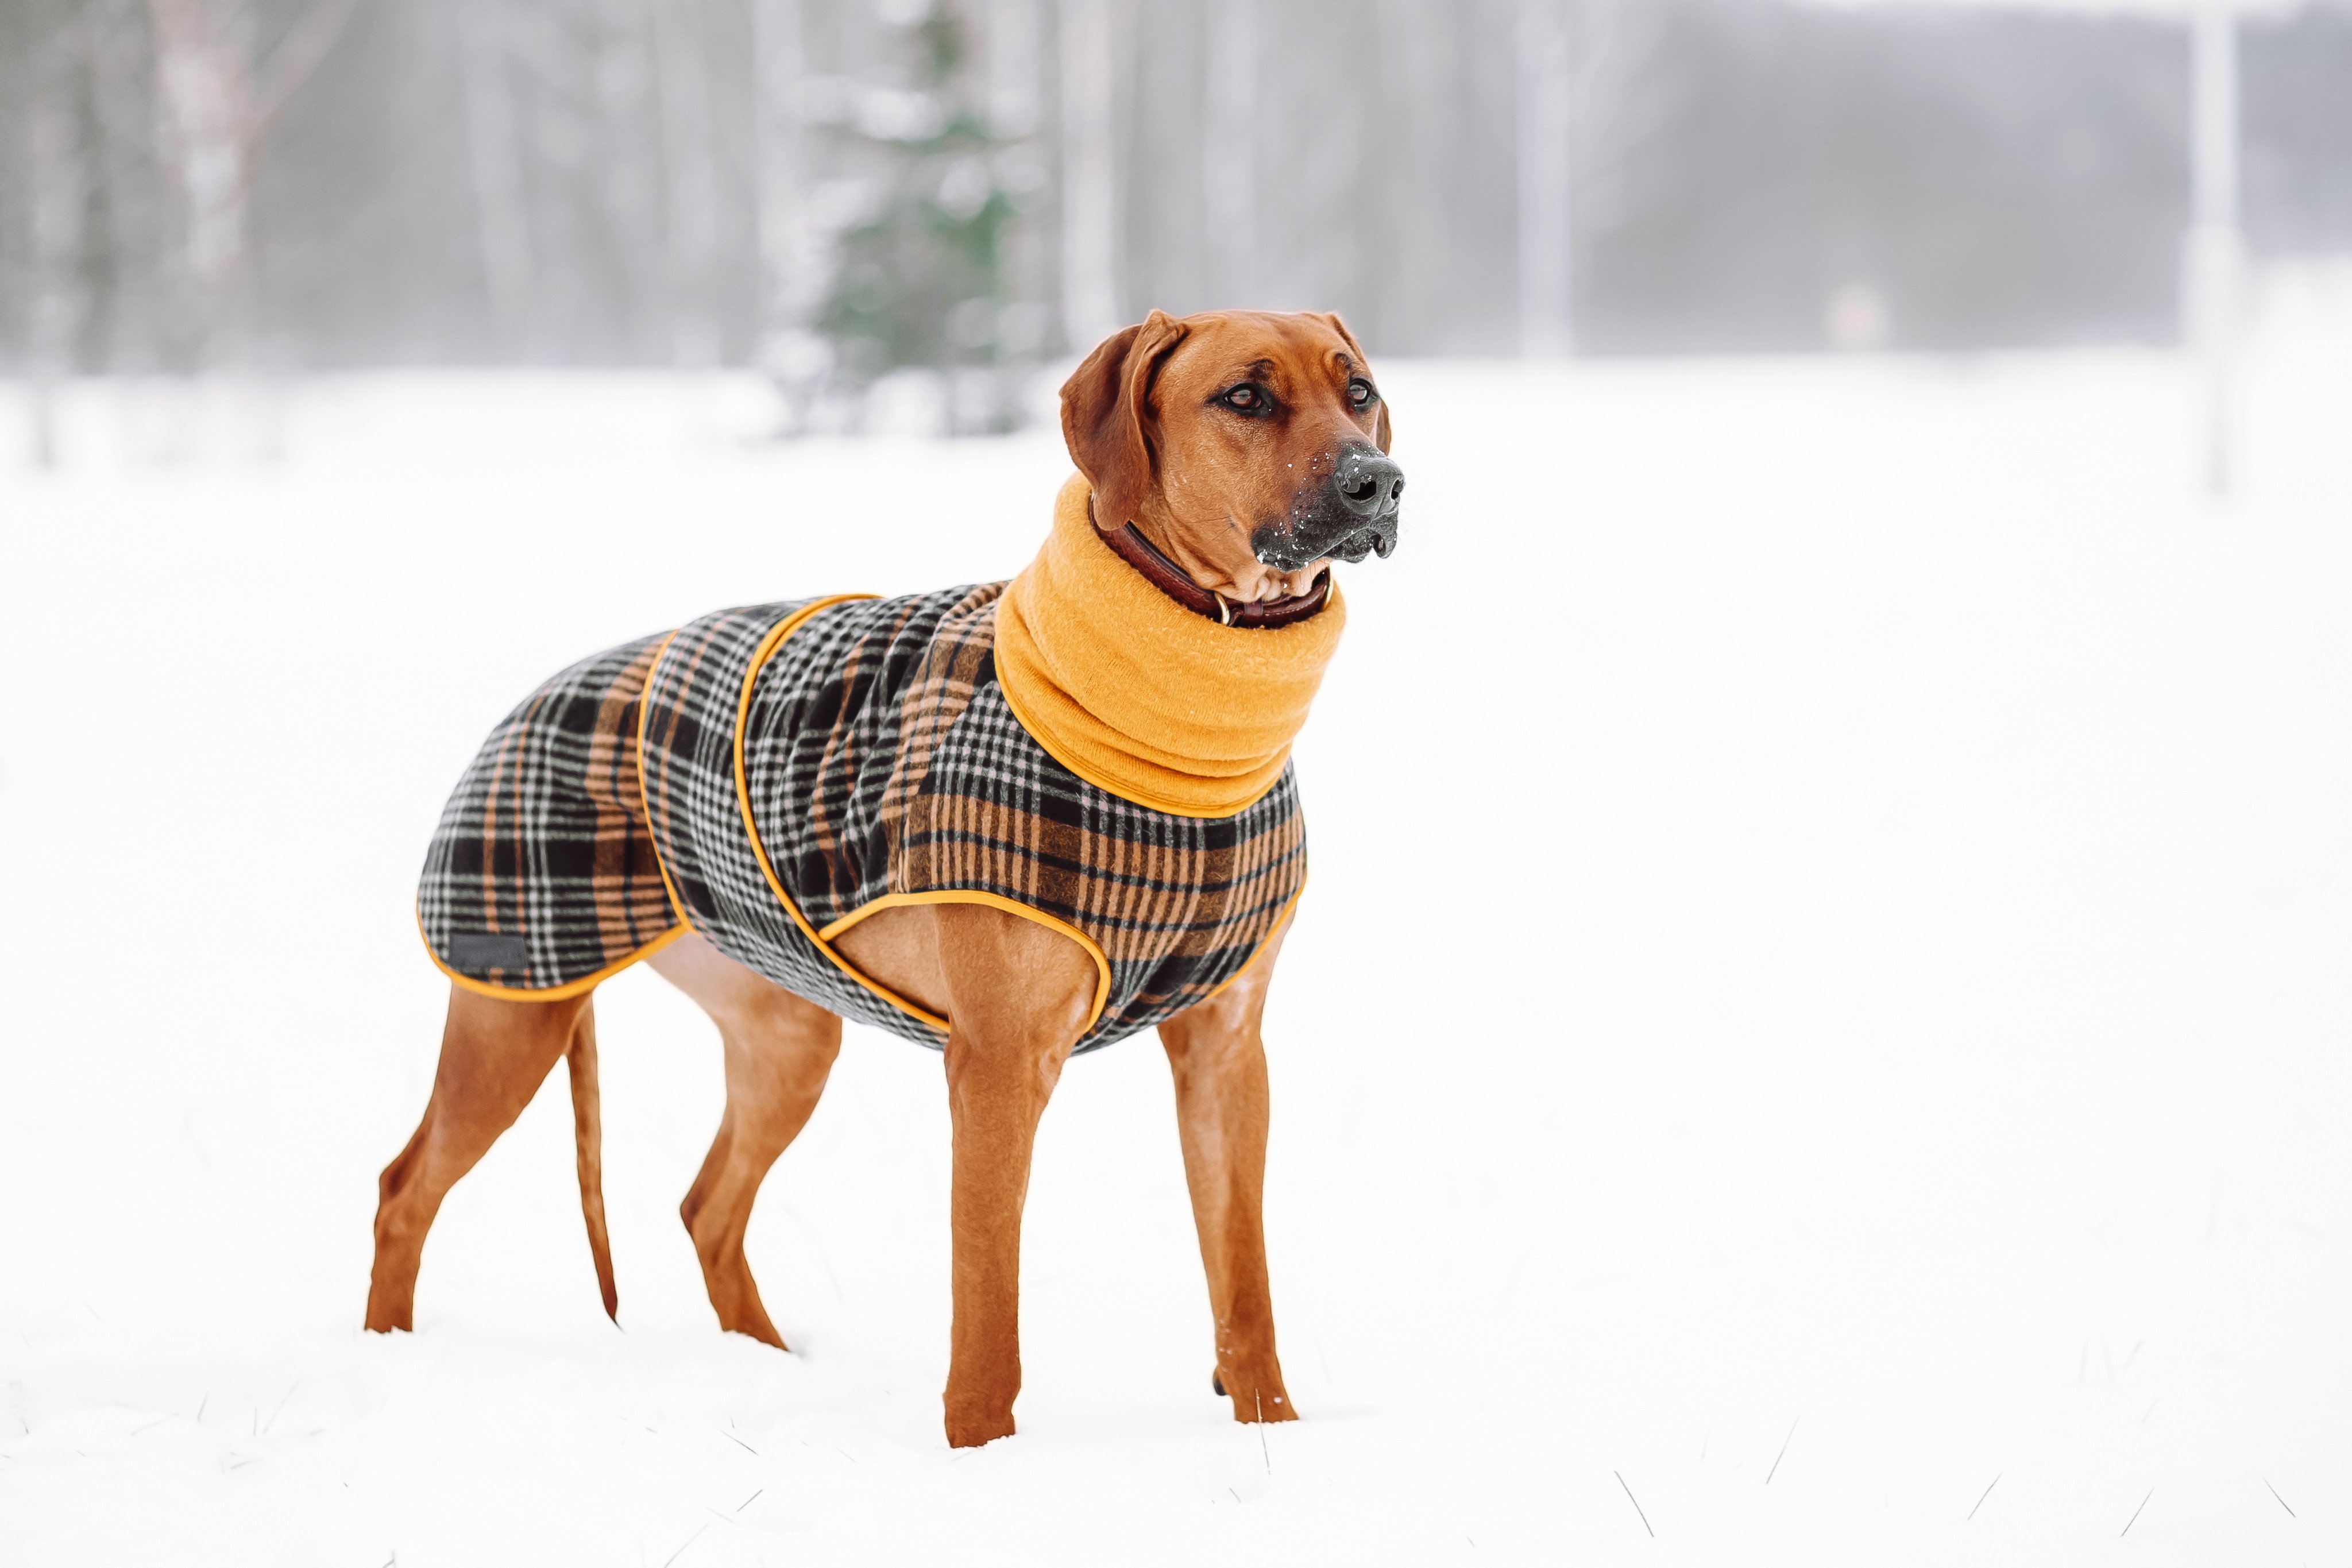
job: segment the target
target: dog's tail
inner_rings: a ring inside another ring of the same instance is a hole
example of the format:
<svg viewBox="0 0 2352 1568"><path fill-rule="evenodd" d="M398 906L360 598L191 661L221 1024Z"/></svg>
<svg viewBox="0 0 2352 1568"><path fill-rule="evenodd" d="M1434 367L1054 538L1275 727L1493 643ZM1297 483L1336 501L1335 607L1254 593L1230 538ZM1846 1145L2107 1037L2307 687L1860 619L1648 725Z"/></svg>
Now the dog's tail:
<svg viewBox="0 0 2352 1568"><path fill-rule="evenodd" d="M601 1118L593 1005L582 1009L569 1045L567 1058L575 1126L577 1172L585 1222L603 1304L608 1316L617 1323L617 1292L611 1257L601 1182Z"/></svg>

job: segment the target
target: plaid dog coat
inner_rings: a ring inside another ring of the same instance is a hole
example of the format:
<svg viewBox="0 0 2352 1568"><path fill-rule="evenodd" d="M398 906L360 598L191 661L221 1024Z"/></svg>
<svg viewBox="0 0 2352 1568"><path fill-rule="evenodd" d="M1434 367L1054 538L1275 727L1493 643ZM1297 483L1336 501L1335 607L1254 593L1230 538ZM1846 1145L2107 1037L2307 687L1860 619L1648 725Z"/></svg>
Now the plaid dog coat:
<svg viewBox="0 0 2352 1568"><path fill-rule="evenodd" d="M1135 804L1079 777L1054 759L1013 716L995 677L996 617L1003 583L894 598L830 598L730 609L600 654L556 675L497 726L449 799L427 854L417 902L421 931L435 961L459 985L489 994L544 1000L582 992L692 929L730 957L819 1006L940 1048L947 1023L856 972L830 944L844 931L880 909L922 902L987 902L1077 939L1097 965L1097 994L1080 1052L1118 1040L1190 1007L1237 975L1275 930L1306 880L1304 824L1293 771L1286 763L1271 790L1228 817L1181 816Z"/></svg>

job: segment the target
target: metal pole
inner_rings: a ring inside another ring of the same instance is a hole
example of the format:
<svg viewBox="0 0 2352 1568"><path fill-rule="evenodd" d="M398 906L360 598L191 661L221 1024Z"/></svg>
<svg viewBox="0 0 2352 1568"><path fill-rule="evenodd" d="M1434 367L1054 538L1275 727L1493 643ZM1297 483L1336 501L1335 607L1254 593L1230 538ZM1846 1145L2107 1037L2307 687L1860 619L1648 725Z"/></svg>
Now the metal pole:
<svg viewBox="0 0 2352 1568"><path fill-rule="evenodd" d="M2203 487L2213 497L2228 494L2235 477L2233 398L2244 249L2239 222L2239 128L2237 51L2233 0L2200 0L2191 28L2192 221L2186 240L2188 339L2199 372Z"/></svg>

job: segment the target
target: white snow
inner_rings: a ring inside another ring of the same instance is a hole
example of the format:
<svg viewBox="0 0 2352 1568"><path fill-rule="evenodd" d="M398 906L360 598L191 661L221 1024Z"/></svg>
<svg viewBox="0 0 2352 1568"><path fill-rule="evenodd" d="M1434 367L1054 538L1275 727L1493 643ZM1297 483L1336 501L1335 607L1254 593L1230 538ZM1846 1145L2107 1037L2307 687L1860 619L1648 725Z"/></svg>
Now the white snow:
<svg viewBox="0 0 2352 1568"><path fill-rule="evenodd" d="M1027 1224L1021 1435L969 1455L944 1447L947 1124L937 1057L856 1031L814 1124L768 1183L750 1251L793 1357L716 1331L676 1209L719 1115L716 1037L656 976L632 972L600 993L608 1193L625 1333L602 1319L577 1211L560 1080L451 1198L426 1251L415 1335L361 1334L375 1178L422 1109L445 992L414 937L412 879L444 795L487 727L541 677L584 653L725 604L845 588L903 591L1011 573L1033 552L1066 461L1051 434L964 443L752 445L757 389L727 380L384 374L286 390L256 462L254 406L231 398L199 425L166 389L72 389L61 472L0 471L0 1561L14 1564L1110 1563L2304 1563L2352 1552L2352 294L2278 290L2249 379L2247 492L2220 510L2194 499L2189 376L2168 354L1384 370L1412 489L1402 552L1349 573L1350 634L1299 752L1317 868L1269 1015L1276 1101L1269 1218L1284 1361L1305 1422L1237 1426L1209 1390L1210 1334L1160 1050L1144 1037L1074 1065L1046 1121Z"/></svg>

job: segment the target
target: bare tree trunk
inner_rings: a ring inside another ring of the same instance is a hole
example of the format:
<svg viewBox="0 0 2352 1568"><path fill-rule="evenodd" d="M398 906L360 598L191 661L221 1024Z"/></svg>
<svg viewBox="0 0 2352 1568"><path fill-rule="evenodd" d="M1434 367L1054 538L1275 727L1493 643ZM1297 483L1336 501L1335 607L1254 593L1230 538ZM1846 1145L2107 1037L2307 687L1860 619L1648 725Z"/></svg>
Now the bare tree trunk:
<svg viewBox="0 0 2352 1568"><path fill-rule="evenodd" d="M247 52L249 19L235 0L150 0L159 91L166 120L165 153L186 210L186 261L199 298L207 358L242 363L249 354L249 201L255 114Z"/></svg>
<svg viewBox="0 0 2352 1568"><path fill-rule="evenodd" d="M803 428L831 368L831 352L814 329L827 287L829 268L809 201L813 171L809 146L806 49L802 0L755 0L753 15L756 84L756 189L760 270L758 362L786 398L788 427Z"/></svg>
<svg viewBox="0 0 2352 1568"><path fill-rule="evenodd" d="M1117 286L1117 208L1113 109L1116 65L1108 0L1060 0L1062 180L1061 184L1063 318L1070 347L1083 353L1121 324Z"/></svg>
<svg viewBox="0 0 2352 1568"><path fill-rule="evenodd" d="M250 194L257 152L270 124L337 45L356 9L358 0L317 0L297 21L257 70L253 64L256 20L251 0L148 0L159 97L164 111L164 153L185 205L187 263L200 298L210 359L246 367L252 361L257 321Z"/></svg>
<svg viewBox="0 0 2352 1568"><path fill-rule="evenodd" d="M1518 236L1522 353L1532 358L1563 357L1572 352L1572 136L1570 38L1565 0L1517 0L1517 44Z"/></svg>
<svg viewBox="0 0 2352 1568"><path fill-rule="evenodd" d="M78 268L85 179L71 79L73 58L79 45L79 29L61 27L42 51L45 58L36 63L27 129L30 182L31 296L28 348L32 459L43 469L57 467L59 458L56 419L56 390L71 368L71 348L81 300Z"/></svg>
<svg viewBox="0 0 2352 1568"><path fill-rule="evenodd" d="M1690 79L1676 68L1666 40L1674 9L1653 0L1573 0L1571 41L1574 74L1570 84L1573 211L1570 216L1576 262L1571 287L1587 297L1607 286L1605 270L1611 239L1638 216L1641 192L1637 182L1646 151L1685 121L1695 104Z"/></svg>
<svg viewBox="0 0 2352 1568"><path fill-rule="evenodd" d="M1043 36L1040 0L991 0L986 35L989 118L992 133L1003 139L1021 140L1036 134L1040 124Z"/></svg>
<svg viewBox="0 0 2352 1568"><path fill-rule="evenodd" d="M167 360L173 280L181 278L167 173L158 163L158 113L146 0L82 0L79 6L90 97L86 170L97 195L91 207L103 213L102 256L93 258L111 274L103 309L89 324L105 334L91 342L93 365L110 370L152 369Z"/></svg>
<svg viewBox="0 0 2352 1568"><path fill-rule="evenodd" d="M995 320L992 428L1011 428L1021 423L1025 410L1024 394L1051 333L1055 312L1049 307L1053 234L1027 196L1049 182L1038 137L1044 119L1045 47L1043 0L988 0L984 37L984 99L989 133L1003 146L997 163L1025 210L1007 229L1002 241L1002 296Z"/></svg>
<svg viewBox="0 0 2352 1568"><path fill-rule="evenodd" d="M1433 17L1430 0L1376 0L1372 23L1379 30L1378 89L1382 102L1392 107L1370 129L1370 154L1382 174L1374 185L1378 228L1368 239L1379 248L1383 262L1376 271L1378 309L1387 351L1426 352L1431 299L1437 292L1447 239L1445 161L1451 139L1445 116L1431 112L1440 100L1441 71L1447 59L1449 38L1442 18Z"/></svg>
<svg viewBox="0 0 2352 1568"><path fill-rule="evenodd" d="M470 186L494 342L510 352L529 342L535 264L509 49L507 0L451 0L457 28Z"/></svg>
<svg viewBox="0 0 2352 1568"><path fill-rule="evenodd" d="M2233 401L2237 331L2245 256L2238 213L2239 142L2238 65L2233 0L2201 0L2191 30L2191 83L2192 222L2186 242L2187 340L2200 369L2202 479L2207 494L2218 498L2229 492L2233 479Z"/></svg>
<svg viewBox="0 0 2352 1568"><path fill-rule="evenodd" d="M704 369L718 362L719 348L716 306L719 214L716 135L712 116L702 13L695 0L651 0L664 176L673 363Z"/></svg>
<svg viewBox="0 0 2352 1568"><path fill-rule="evenodd" d="M590 156L577 165L587 233L604 248L617 270L627 302L624 351L634 360L667 358L673 321L671 254L665 234L665 183L656 53L647 0L586 0L581 10L587 22L584 58Z"/></svg>
<svg viewBox="0 0 2352 1568"><path fill-rule="evenodd" d="M1213 0L1204 8L1202 132L1200 160L1210 290L1215 306L1255 306L1263 279L1259 250L1256 148L1262 139L1257 76L1260 48L1257 0Z"/></svg>

